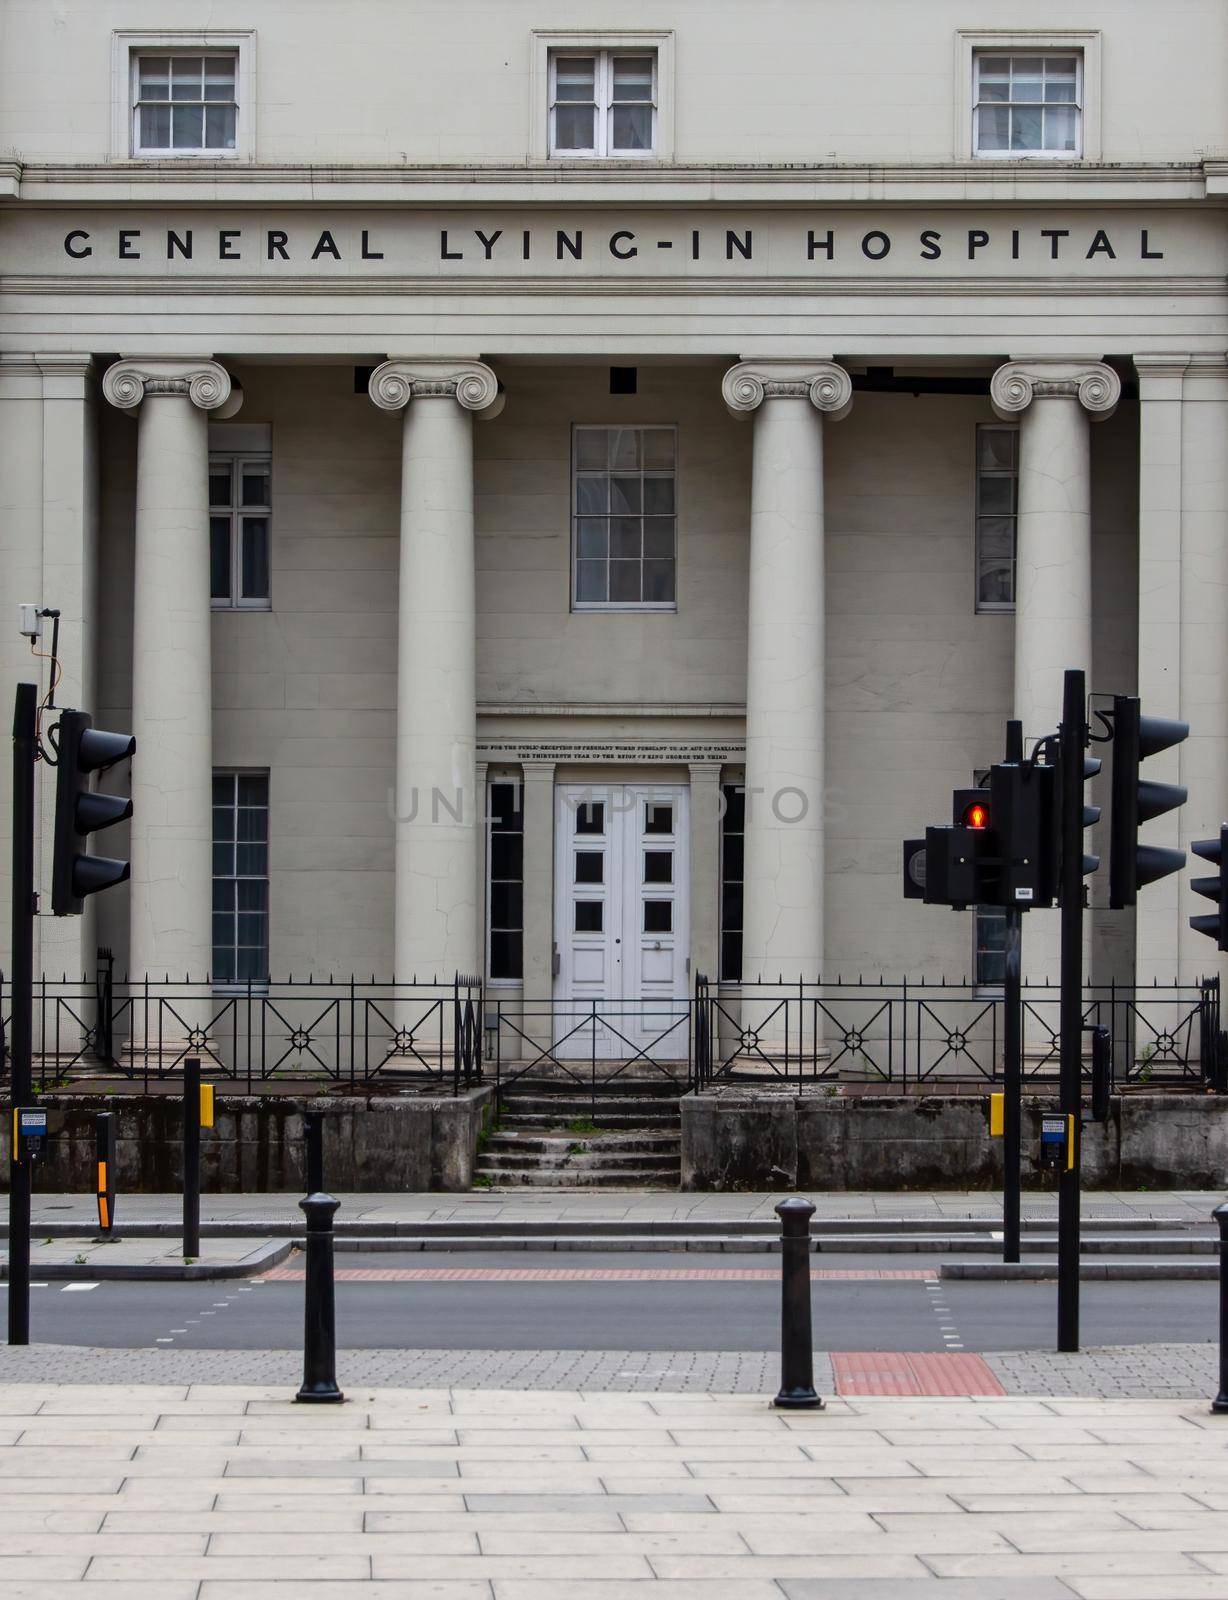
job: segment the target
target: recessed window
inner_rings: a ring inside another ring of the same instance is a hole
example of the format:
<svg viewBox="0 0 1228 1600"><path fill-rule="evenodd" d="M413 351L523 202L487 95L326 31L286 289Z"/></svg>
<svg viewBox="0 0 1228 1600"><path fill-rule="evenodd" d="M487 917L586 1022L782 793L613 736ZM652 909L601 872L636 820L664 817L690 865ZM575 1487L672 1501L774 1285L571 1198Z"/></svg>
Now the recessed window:
<svg viewBox="0 0 1228 1600"><path fill-rule="evenodd" d="M604 902L596 900L584 900L575 902L575 910L574 924L576 932L602 933L603 929L603 918Z"/></svg>
<svg viewBox="0 0 1228 1600"><path fill-rule="evenodd" d="M643 908L644 912L644 923L643 930L645 934L668 933L672 931L672 922L673 902L668 900L645 900Z"/></svg>
<svg viewBox="0 0 1228 1600"><path fill-rule="evenodd" d="M742 972L745 796L744 785L725 785L722 790L724 806L722 822L720 935L720 980L730 982L740 981Z"/></svg>
<svg viewBox="0 0 1228 1600"><path fill-rule="evenodd" d="M974 983L979 991L998 991L1004 986L1006 930L1005 909L980 905L976 908L975 921Z"/></svg>
<svg viewBox="0 0 1228 1600"><path fill-rule="evenodd" d="M601 885L604 880L604 854L599 851L576 851L575 856L575 883L580 884Z"/></svg>
<svg viewBox="0 0 1228 1600"><path fill-rule="evenodd" d="M1022 54L978 50L974 55L973 148L977 156L1079 158L1082 154L1082 52L1046 52Z"/></svg>
<svg viewBox="0 0 1228 1600"><path fill-rule="evenodd" d="M133 154L169 156L198 153L234 153L236 146L238 107L237 91L239 58L236 50L218 54L132 52L133 103Z"/></svg>
<svg viewBox="0 0 1228 1600"><path fill-rule="evenodd" d="M511 781L493 781L489 784L488 807L488 969L491 980L520 980L523 974L523 822L522 784Z"/></svg>
<svg viewBox="0 0 1228 1600"><path fill-rule="evenodd" d="M983 424L976 429L976 608L978 612L1011 611L1015 605L1018 497L1019 430L1017 424Z"/></svg>
<svg viewBox="0 0 1228 1600"><path fill-rule="evenodd" d="M215 983L266 982L269 975L269 890L268 857L269 782L268 772L215 771L213 778L213 880L212 975Z"/></svg>
<svg viewBox="0 0 1228 1600"><path fill-rule="evenodd" d="M654 156L656 148L657 97L657 51L598 50L573 52L552 50L549 63L549 153L557 157L638 158Z"/></svg>
<svg viewBox="0 0 1228 1600"><path fill-rule="evenodd" d="M211 597L214 608L269 609L270 598L271 454L210 453L209 466Z"/></svg>
<svg viewBox="0 0 1228 1600"><path fill-rule="evenodd" d="M619 428L587 425L574 428L573 493L574 606L578 609L593 607L642 607L673 610L676 599L676 435L674 427Z"/></svg>

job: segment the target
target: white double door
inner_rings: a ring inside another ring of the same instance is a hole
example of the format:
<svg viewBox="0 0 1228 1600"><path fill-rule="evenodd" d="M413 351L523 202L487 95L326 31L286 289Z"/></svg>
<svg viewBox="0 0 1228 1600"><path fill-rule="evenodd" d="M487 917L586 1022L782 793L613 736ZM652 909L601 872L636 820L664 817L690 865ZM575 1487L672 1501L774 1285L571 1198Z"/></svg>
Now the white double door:
<svg viewBox="0 0 1228 1600"><path fill-rule="evenodd" d="M574 1057L629 1058L638 1054L676 1060L687 1055L688 1013L684 1002L689 990L689 919L688 790L684 785L562 785L556 789L555 948L556 1039L562 1040L558 1053ZM583 1021L595 1011L599 1022Z"/></svg>

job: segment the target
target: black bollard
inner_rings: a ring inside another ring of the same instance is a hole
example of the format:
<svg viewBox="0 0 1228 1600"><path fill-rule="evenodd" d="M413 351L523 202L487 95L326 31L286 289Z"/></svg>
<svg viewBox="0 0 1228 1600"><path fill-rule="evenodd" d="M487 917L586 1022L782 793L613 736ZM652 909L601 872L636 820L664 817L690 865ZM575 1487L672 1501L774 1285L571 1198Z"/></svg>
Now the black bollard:
<svg viewBox="0 0 1228 1600"><path fill-rule="evenodd" d="M1218 1224L1220 1234L1219 1309L1219 1391L1211 1406L1211 1412L1218 1414L1228 1414L1228 1204L1221 1204L1212 1212L1213 1220Z"/></svg>
<svg viewBox="0 0 1228 1600"><path fill-rule="evenodd" d="M306 1149L306 1192L310 1195L324 1192L323 1137L323 1112L315 1110L304 1111L304 1133Z"/></svg>
<svg viewBox="0 0 1228 1600"><path fill-rule="evenodd" d="M321 1403L338 1403L345 1399L335 1380L336 1351L333 1261L333 1218L340 1202L329 1194L317 1192L298 1202L306 1217L306 1254L303 1382L295 1398L298 1402Z"/></svg>
<svg viewBox="0 0 1228 1600"><path fill-rule="evenodd" d="M201 1064L199 1058L187 1058L184 1063L183 1124L183 1256L194 1260L200 1257L200 1140L201 1108Z"/></svg>
<svg viewBox="0 0 1228 1600"><path fill-rule="evenodd" d="M823 1402L814 1389L810 1276L810 1222L816 1208L808 1200L792 1197L779 1202L774 1209L781 1219L782 1311L782 1383L774 1404L780 1408L803 1409L823 1408Z"/></svg>

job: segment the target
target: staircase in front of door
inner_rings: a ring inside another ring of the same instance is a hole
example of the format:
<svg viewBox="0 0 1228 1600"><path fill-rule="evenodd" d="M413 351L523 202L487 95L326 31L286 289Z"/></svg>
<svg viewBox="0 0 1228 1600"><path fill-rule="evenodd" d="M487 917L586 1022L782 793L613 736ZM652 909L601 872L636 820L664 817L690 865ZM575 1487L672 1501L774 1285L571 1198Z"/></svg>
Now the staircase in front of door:
<svg viewBox="0 0 1228 1600"><path fill-rule="evenodd" d="M680 1182L680 1090L678 1085L634 1082L616 1090L607 1084L596 1098L551 1082L523 1082L503 1096L500 1122L478 1155L477 1177L493 1187L659 1188L678 1189Z"/></svg>

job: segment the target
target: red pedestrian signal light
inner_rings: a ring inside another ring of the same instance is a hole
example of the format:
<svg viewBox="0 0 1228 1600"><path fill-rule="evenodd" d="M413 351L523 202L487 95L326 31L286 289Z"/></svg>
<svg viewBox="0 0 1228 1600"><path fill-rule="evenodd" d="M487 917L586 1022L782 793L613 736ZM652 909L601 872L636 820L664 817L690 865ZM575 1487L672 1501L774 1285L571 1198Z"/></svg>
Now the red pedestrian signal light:
<svg viewBox="0 0 1228 1600"><path fill-rule="evenodd" d="M982 830L989 827L989 811L987 806L978 800L970 804L965 808L962 819L962 825L975 830Z"/></svg>

